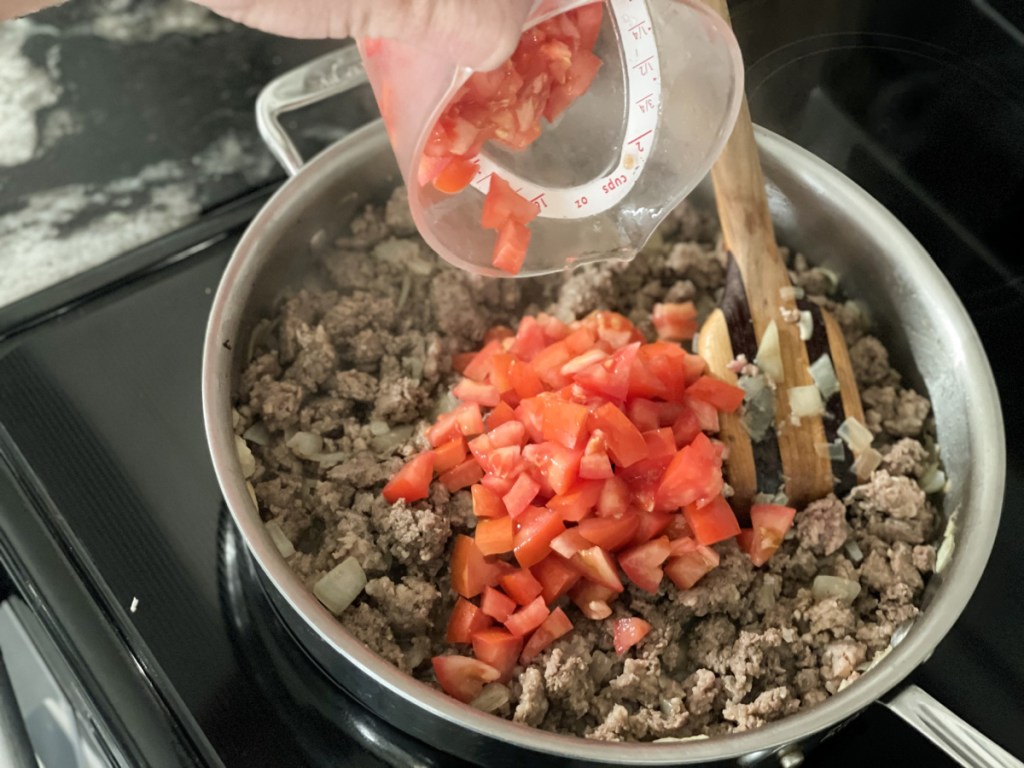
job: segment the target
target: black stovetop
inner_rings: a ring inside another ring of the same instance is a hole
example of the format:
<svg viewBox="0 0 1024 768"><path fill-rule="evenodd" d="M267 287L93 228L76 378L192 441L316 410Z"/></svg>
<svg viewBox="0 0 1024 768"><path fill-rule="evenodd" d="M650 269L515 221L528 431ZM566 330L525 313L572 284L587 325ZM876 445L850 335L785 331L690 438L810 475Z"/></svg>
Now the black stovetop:
<svg viewBox="0 0 1024 768"><path fill-rule="evenodd" d="M24 595L79 673L81 689L131 765L321 766L454 765L453 759L414 743L334 687L289 641L248 579L209 461L200 406L200 349L212 295L234 243L270 190L262 190L214 212L190 228L0 312L0 587ZM789 98L785 115L763 109L781 98L775 74L810 57L806 46L780 46L752 58L750 85L755 119L802 142L862 183L909 225L950 279L978 327L999 383L1009 438L1006 504L995 549L978 590L956 626L912 679L1018 756L1024 756L1020 693L1024 688L1022 552L1024 521L1015 511L1024 495L1024 445L1014 437L1024 426L1024 410L1017 399L1020 345L1014 336L1024 314L1020 251L1004 249L1000 240L1021 219L1024 147L1024 96L994 81L993 69L969 64L947 45L942 56L920 56L925 45L903 34L896 12L864 32L846 17L841 46L820 46L827 61L800 99ZM907 759L930 765L951 764L881 707L875 706L808 756L809 765L846 765ZM759 13L779 13L779 2L742 2L734 13L739 36ZM843 68L877 80L875 89L843 87ZM936 98L923 108L907 95L917 88ZM978 43L988 41L980 27L965 27ZM988 125L992 104L999 104L999 126ZM1003 55L989 44L985 62ZM904 94L885 106L883 94Z"/></svg>

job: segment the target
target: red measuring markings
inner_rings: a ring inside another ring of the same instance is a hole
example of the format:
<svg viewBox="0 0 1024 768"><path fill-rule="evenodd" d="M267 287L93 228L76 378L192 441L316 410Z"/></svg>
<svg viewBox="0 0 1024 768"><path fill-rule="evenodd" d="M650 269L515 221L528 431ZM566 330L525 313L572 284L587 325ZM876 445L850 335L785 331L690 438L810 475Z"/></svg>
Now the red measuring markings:
<svg viewBox="0 0 1024 768"><path fill-rule="evenodd" d="M635 103L642 113L646 114L649 110L653 110L655 106L653 98L653 94L649 94L635 101Z"/></svg>
<svg viewBox="0 0 1024 768"><path fill-rule="evenodd" d="M545 199L545 193L540 193L529 201L534 204L541 209L546 209L548 205Z"/></svg>
<svg viewBox="0 0 1024 768"><path fill-rule="evenodd" d="M651 134L654 130L650 129L628 141L628 144L635 145L636 150L640 153L644 152L642 140Z"/></svg>
<svg viewBox="0 0 1024 768"><path fill-rule="evenodd" d="M640 40L650 35L652 30L650 26L646 24L647 23L642 21L629 27L629 31L632 35L634 40Z"/></svg>
<svg viewBox="0 0 1024 768"><path fill-rule="evenodd" d="M653 73L655 68L653 61L654 57L653 55L633 65L633 68L636 69L641 76Z"/></svg>

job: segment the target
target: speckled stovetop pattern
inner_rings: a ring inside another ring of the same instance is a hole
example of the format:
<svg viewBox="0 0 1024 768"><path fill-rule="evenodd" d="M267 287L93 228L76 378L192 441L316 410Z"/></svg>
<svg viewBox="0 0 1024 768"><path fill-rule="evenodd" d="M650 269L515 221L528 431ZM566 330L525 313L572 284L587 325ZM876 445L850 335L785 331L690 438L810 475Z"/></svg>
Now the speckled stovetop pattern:
<svg viewBox="0 0 1024 768"><path fill-rule="evenodd" d="M297 41L273 37L226 21L185 0L76 0L25 19L0 23L0 305L8 304L186 224L210 208L283 175L256 134L252 108L259 89L276 75L340 44L336 41ZM292 120L309 143L322 144L338 132L345 119L315 117Z"/></svg>

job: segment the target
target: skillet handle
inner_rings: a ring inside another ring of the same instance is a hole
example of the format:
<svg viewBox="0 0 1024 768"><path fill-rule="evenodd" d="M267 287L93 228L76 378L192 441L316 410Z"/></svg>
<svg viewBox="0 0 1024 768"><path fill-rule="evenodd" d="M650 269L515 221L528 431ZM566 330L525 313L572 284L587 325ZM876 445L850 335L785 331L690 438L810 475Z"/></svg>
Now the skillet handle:
<svg viewBox="0 0 1024 768"><path fill-rule="evenodd" d="M367 83L368 79L356 45L347 45L339 50L323 55L276 78L263 88L256 101L256 123L261 136L273 155L292 177L305 163L294 143L281 124L279 118L284 113L309 106L333 96L342 94Z"/></svg>
<svg viewBox="0 0 1024 768"><path fill-rule="evenodd" d="M993 741L982 734L916 685L909 685L883 704L941 749L950 757L967 768L1024 768L1023 763Z"/></svg>

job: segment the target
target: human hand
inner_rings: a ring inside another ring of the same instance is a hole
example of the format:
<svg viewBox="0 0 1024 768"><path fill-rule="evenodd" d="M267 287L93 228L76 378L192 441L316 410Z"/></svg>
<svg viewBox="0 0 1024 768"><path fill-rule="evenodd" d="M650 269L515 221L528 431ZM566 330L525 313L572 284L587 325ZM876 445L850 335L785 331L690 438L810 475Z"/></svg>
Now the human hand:
<svg viewBox="0 0 1024 768"><path fill-rule="evenodd" d="M480 70L489 70L498 66L512 54L520 36L523 24L533 4L533 0L194 0L223 16L261 30L290 37L307 38L377 37L398 39L443 55L459 64Z"/></svg>

